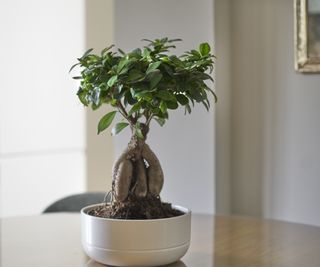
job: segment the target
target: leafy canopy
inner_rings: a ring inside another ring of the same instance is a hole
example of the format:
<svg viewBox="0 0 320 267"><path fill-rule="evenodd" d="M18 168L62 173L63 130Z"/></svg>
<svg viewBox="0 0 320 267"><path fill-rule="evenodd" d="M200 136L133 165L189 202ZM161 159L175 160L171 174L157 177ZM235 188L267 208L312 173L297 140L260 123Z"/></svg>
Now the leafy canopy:
<svg viewBox="0 0 320 267"><path fill-rule="evenodd" d="M129 125L134 129L137 136L143 138L141 123L148 126L153 118L162 126L168 118L168 109L176 109L180 106L185 107L185 113L191 113L191 107L196 103L202 103L208 111L210 104L207 93L211 92L216 102L216 95L206 83L206 80L214 81L207 71L212 72L214 62L209 43L201 43L198 50L187 51L182 56L169 55L169 49L175 48L174 43L182 40L163 38L152 40L143 39L149 44L142 49L138 48L128 53L118 49L117 53L112 51L113 45L102 50L100 55L92 53L93 49L89 49L70 70L77 66L81 66L81 76L72 77L81 81L77 94L81 102L95 110L104 104L108 104L115 108L115 111L110 112L101 119L98 126L98 134L109 127L118 111L128 122L119 122L111 131L115 135Z"/></svg>

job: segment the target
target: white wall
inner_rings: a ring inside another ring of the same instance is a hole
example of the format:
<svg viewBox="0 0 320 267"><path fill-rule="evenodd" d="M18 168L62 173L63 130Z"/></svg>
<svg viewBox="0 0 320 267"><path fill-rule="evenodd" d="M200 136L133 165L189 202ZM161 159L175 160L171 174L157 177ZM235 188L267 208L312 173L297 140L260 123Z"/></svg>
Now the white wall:
<svg viewBox="0 0 320 267"><path fill-rule="evenodd" d="M93 111L87 107L86 112L86 124L87 166L87 170L86 174L87 178L87 189L90 191L103 191L108 192L111 188L111 172L114 159L114 138L109 134L104 133L97 136L97 126L99 121L103 116L105 114L110 111L111 107L101 107L100 109ZM113 0L85 0L86 8L85 28L86 36L85 44L87 49L94 48L94 52L99 53L104 48L114 43L113 37L114 25L114 13Z"/></svg>
<svg viewBox="0 0 320 267"><path fill-rule="evenodd" d="M231 213L231 127L231 95L232 91L231 86L232 77L231 70L232 62L230 52L231 54L231 39L230 0L215 0L215 10L214 17L216 53L217 57L216 64L216 77L215 86L218 97L218 101L216 105L216 148L215 152L216 168L216 188L216 202L216 213Z"/></svg>
<svg viewBox="0 0 320 267"><path fill-rule="evenodd" d="M210 213L214 212L214 160L213 156L214 146L214 133L213 128L214 122L213 113L207 113L203 107L197 107L190 116L184 116L183 109L169 114L170 118L166 125L162 128L153 123L149 134L148 142L160 159L165 175L165 183L162 196L165 200L190 207L193 211ZM143 38L151 39L163 37L182 38L184 42L178 43L178 53L197 47L200 42L205 42L213 43L213 1L209 0L194 1L190 0L164 0L160 1L150 0L116 0L115 5L115 44L127 51L147 44L139 41ZM129 133L119 135L116 140L116 154L119 155L129 141Z"/></svg>
<svg viewBox="0 0 320 267"><path fill-rule="evenodd" d="M320 225L320 196L319 192L320 184L320 122L319 118L320 110L319 100L320 96L320 74L309 75L294 72L293 39L293 2L289 0L270 0L262 1L240 0L230 0L229 18L231 25L229 29L231 36L231 85L232 89L231 102L231 129L229 133L231 137L231 211L238 214L261 215L266 217L311 224ZM216 6L216 12L221 11L220 6ZM217 150L217 158L221 151Z"/></svg>
<svg viewBox="0 0 320 267"><path fill-rule="evenodd" d="M0 29L1 35L0 52L0 68L1 78L0 97L1 101L0 120L0 200L2 211L0 215L7 216L40 213L46 205L60 197L71 193L85 190L85 120L83 108L75 96L76 85L68 73L69 68L84 51L84 2L76 0L66 1L61 0L53 1L29 0L1 0L0 5Z"/></svg>

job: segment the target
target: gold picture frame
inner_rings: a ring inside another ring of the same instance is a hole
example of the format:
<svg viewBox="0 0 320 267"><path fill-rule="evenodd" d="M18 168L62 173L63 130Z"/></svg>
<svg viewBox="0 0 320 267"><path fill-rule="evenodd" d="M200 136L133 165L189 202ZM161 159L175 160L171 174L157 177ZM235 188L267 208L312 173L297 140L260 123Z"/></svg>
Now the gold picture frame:
<svg viewBox="0 0 320 267"><path fill-rule="evenodd" d="M300 72L307 73L320 73L320 41L318 29L320 29L320 13L319 11L312 13L312 9L310 13L311 4L313 6L320 7L320 0L294 0L294 35L295 57L295 69Z"/></svg>

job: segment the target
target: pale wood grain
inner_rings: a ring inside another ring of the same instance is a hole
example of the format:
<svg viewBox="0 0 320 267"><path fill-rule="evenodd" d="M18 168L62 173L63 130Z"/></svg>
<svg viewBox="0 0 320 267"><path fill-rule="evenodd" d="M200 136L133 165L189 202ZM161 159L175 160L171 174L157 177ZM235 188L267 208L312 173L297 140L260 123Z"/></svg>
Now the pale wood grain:
<svg viewBox="0 0 320 267"><path fill-rule="evenodd" d="M196 216L194 219L195 224L201 227L194 233L196 236L196 243L192 246L188 256L185 257L189 260L200 251L202 252L206 262L210 262L213 264L206 266L223 267L308 267L320 267L320 227L269 220L263 220L250 218L215 216L214 219L209 216Z"/></svg>
<svg viewBox="0 0 320 267"><path fill-rule="evenodd" d="M320 228L318 227L284 222L240 217L201 215L192 214L192 239L190 248L187 254L178 262L170 265L170 267L300 267L320 267ZM34 267L53 266L73 266L100 267L105 266L89 260L83 253L80 242L80 219L78 214L53 214L37 216L5 219L0 220L1 229L0 267L30 266Z"/></svg>

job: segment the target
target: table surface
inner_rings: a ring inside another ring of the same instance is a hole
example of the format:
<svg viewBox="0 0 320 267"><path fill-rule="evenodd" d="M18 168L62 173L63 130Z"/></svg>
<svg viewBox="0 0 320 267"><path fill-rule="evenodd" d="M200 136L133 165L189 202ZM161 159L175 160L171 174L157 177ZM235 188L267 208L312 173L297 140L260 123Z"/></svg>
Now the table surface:
<svg viewBox="0 0 320 267"><path fill-rule="evenodd" d="M240 217L200 215L192 214L192 239L190 248L186 255L178 262L167 266L174 267L207 267L211 266L218 267L320 267L320 227L269 220L265 220ZM0 267L16 267L20 266L29 267L100 267L104 266L89 259L82 250L80 240L80 214L56 214L0 219L1 230Z"/></svg>

